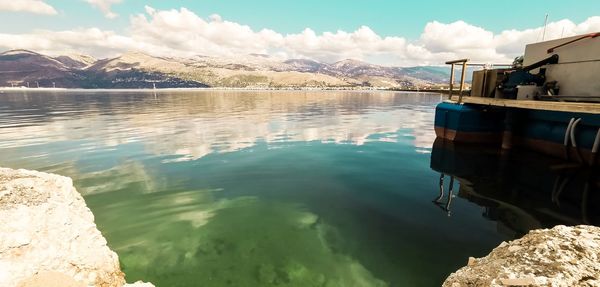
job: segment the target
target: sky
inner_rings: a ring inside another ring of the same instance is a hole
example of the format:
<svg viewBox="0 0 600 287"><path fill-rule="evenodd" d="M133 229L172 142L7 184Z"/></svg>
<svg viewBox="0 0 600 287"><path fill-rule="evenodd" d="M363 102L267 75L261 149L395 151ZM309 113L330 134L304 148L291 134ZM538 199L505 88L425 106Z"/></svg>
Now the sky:
<svg viewBox="0 0 600 287"><path fill-rule="evenodd" d="M526 44L542 40L544 17L549 16L545 40L600 31L600 0L559 1L555 0L455 1L341 0L310 0L294 1L272 0L184 0L162 1L122 0L0 0L0 50L27 49L52 55L75 53L88 54L98 58L112 57L128 51L137 51L159 56L189 56L198 55L235 58L250 54L266 54L276 59L305 58L328 62L350 58L388 66L434 65L453 59L466 58L485 63L510 63L514 57L521 55Z"/></svg>

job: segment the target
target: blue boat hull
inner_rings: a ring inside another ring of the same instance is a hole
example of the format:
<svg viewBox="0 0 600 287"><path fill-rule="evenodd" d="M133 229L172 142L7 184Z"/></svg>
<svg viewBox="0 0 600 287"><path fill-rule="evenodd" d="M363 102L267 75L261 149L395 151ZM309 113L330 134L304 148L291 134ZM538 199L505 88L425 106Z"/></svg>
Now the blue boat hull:
<svg viewBox="0 0 600 287"><path fill-rule="evenodd" d="M456 142L473 143L485 143L496 144L507 150L514 146L527 148L553 156L562 157L571 160L593 164L597 162L596 155L591 152L600 128L600 116L593 114L496 107L471 104L460 104L444 102L439 104L436 108L435 121L435 129L437 137ZM570 122L574 123L577 119L572 135L567 131Z"/></svg>

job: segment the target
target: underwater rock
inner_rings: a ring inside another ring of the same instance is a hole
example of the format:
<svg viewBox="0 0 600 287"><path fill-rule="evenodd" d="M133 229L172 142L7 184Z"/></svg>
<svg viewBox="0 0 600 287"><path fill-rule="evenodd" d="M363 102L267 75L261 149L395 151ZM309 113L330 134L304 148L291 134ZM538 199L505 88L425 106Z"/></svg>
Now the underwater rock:
<svg viewBox="0 0 600 287"><path fill-rule="evenodd" d="M87 207L82 197L75 189L70 178L34 171L0 168L0 286L12 287L53 286L69 287L90 286L114 287L126 286L149 287L154 285L141 282L125 285L124 275L120 268L117 255L108 248L106 241L94 223L94 216Z"/></svg>
<svg viewBox="0 0 600 287"><path fill-rule="evenodd" d="M258 281L264 284L273 284L277 278L277 275L273 266L269 264L262 264L259 266L258 273Z"/></svg>
<svg viewBox="0 0 600 287"><path fill-rule="evenodd" d="M534 230L520 239L502 244L493 250L488 256L474 260L470 260L469 264L449 276L444 283L443 287L478 286L557 286L573 287L578 286L600 286L600 227L582 225L573 227L557 226L551 229Z"/></svg>
<svg viewBox="0 0 600 287"><path fill-rule="evenodd" d="M156 287L151 283L150 283L138 281L138 282L133 283L129 284L126 284L122 287Z"/></svg>

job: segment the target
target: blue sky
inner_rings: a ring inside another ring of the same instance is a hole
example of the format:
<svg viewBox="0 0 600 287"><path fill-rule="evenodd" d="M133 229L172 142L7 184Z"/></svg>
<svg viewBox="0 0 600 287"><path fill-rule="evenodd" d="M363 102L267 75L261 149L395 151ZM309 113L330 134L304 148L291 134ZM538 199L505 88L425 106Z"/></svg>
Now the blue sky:
<svg viewBox="0 0 600 287"><path fill-rule="evenodd" d="M393 40L403 39L406 51L410 45L421 47L432 53L459 54L468 50L463 46L452 50L453 44L433 43L435 39L424 40L425 29L436 23L447 25L463 23L468 25L437 26L438 30L449 29L458 31L456 35L478 34L485 41L495 41L497 46L503 33L507 31L525 31L538 29L543 25L544 15L548 13L550 22L557 23L555 29L561 30L560 34L569 35L596 29L597 20L592 17L600 15L600 0L559 1L555 0L537 1L468 1L464 0L446 1L407 1L373 0L369 1L315 0L292 1L262 0L251 1L229 0L176 1L105 0L0 0L0 16L3 20L0 29L0 33L11 36L22 36L18 42L26 43L24 36L39 36L39 30L58 32L83 30L92 28L137 40L147 38L148 34L136 34L131 31L140 31L140 26L132 23L136 15L144 15L150 23L153 17L146 8L148 6L159 12L173 10L180 12L182 8L209 22L210 15L218 14L220 19L247 27L257 33L264 29L275 32L282 36L301 34L307 27L318 36L326 32L335 33L342 31L351 34L365 27L382 39L389 37ZM336 52L322 43L318 44L327 52L322 55L315 51L303 54L279 42L288 40L275 39L271 37L265 45L248 51L292 56L311 57L326 59ZM387 48L379 46L372 51L354 52L356 58L378 62L400 63L403 57L398 50L390 56L383 52ZM54 9L54 13L27 12L28 8L15 9L10 3L18 2L25 3L43 2ZM499 59L508 60L513 54L503 52L501 47L493 52L474 51L488 60ZM101 47L71 47L82 49L89 53L102 55ZM187 31L194 35L205 38L205 31ZM230 42L218 39L218 43L225 45L225 50L229 49L226 42L237 43L239 39ZM160 39L151 39L149 45L160 46ZM117 53L116 47L108 47L105 54ZM537 40L531 32L523 41ZM489 38L477 28L493 34ZM380 43L388 43L401 44L399 40ZM363 39L371 39L369 35L362 33ZM491 48L483 44L480 50ZM55 47L47 47L48 51L56 50ZM214 39L203 39L212 44ZM178 30L167 30L171 33L178 33ZM406 59L415 63L419 59ZM167 42L175 39L161 39ZM153 49L154 53L159 53L158 49ZM204 50L196 52L207 54ZM455 41L449 38L441 40Z"/></svg>
<svg viewBox="0 0 600 287"><path fill-rule="evenodd" d="M146 5L159 9L171 9L185 7L204 17L214 14L219 14L225 19L245 24L255 29L269 28L282 33L295 33L309 27L318 32L341 30L352 31L363 25L367 25L379 34L387 36L398 35L414 39L418 38L425 24L430 21L451 22L461 20L494 32L510 29L522 29L536 27L543 23L545 14L548 13L550 20L569 19L577 23L593 16L600 15L600 0L588 0L566 1L562 0L528 1L524 0L486 1L469 1L465 0L447 1L438 1L358 0L311 0L293 1L271 0L210 0L194 1L190 0L160 1L154 0L146 1L134 0L124 1L112 6L113 11L121 16L116 19L107 19L97 10L84 1L78 0L50 0L46 2L56 8L60 13L59 17L48 16L42 17L18 13L0 12L0 16L7 20L0 28L4 32L26 31L37 28L53 28L64 29L91 26L119 30L127 29L128 15L143 13Z"/></svg>
<svg viewBox="0 0 600 287"><path fill-rule="evenodd" d="M532 0L502 1L503 8L491 5L492 1L468 1L464 0L450 1L351 0L301 0L297 1L269 0L250 1L246 0L181 1L146 1L150 4L144 4L139 1L127 3L119 11L125 14L143 10L144 5L165 9L183 7L189 8L200 15L220 14L223 18L249 25L255 29L270 28L282 33L295 33L309 27L318 32L341 30L352 31L362 25L367 25L379 34L387 36L400 35L411 38L417 38L427 22L435 20L442 22L452 22L460 20L497 32L508 29L521 29L539 26L543 22L546 12L555 20L567 18L579 23L590 16L600 15L600 0L559 1L555 0L538 1ZM513 15L507 17L508 12Z"/></svg>

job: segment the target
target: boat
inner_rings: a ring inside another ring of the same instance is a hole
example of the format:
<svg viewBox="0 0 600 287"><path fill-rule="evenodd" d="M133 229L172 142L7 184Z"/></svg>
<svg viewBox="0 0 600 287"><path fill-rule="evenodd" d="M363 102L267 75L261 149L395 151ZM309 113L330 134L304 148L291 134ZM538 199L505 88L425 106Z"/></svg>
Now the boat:
<svg viewBox="0 0 600 287"><path fill-rule="evenodd" d="M451 66L451 72L448 99L438 105L435 114L435 135L450 142L488 144L506 152L514 148L524 148L585 165L598 166L599 160L597 154L600 147L600 32L540 42L526 45L524 55L508 65L484 65L472 63L467 59L446 62ZM481 66L485 68L473 72L470 91L466 91L465 74L467 66ZM462 68L459 89L455 89L455 68Z"/></svg>

